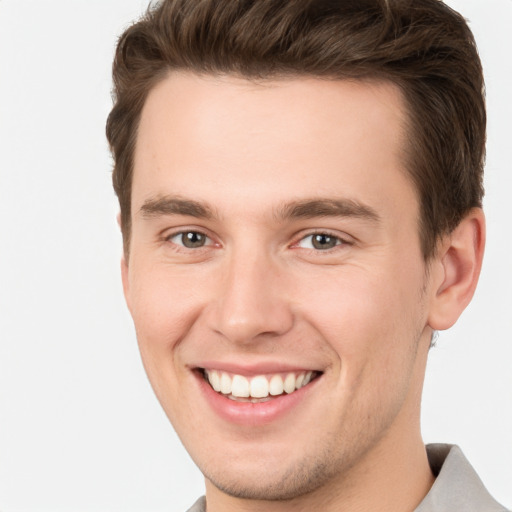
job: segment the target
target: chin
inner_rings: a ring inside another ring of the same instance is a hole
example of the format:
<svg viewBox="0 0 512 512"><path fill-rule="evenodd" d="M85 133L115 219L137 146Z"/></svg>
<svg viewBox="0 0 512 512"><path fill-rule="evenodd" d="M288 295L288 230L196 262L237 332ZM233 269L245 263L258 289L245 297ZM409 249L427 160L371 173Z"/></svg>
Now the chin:
<svg viewBox="0 0 512 512"><path fill-rule="evenodd" d="M218 464L211 464L211 468L201 469L208 482L227 495L241 499L269 501L288 501L315 492L337 476L343 470L340 463L332 459L332 451L328 454L322 455L311 461L306 456L300 460L289 462L289 467L278 467L274 464L262 461L255 467L233 465L220 471Z"/></svg>

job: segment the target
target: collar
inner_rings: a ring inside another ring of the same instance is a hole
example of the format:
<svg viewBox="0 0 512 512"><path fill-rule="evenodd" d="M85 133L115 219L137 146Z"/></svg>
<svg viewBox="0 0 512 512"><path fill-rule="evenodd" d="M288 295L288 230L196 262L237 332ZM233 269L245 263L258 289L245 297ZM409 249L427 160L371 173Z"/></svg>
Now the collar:
<svg viewBox="0 0 512 512"><path fill-rule="evenodd" d="M428 459L433 473L436 478L432 488L414 512L508 512L505 508L500 505L491 497L473 468L458 446L443 444L431 444L426 446ZM206 501L203 495L188 512L206 512Z"/></svg>
<svg viewBox="0 0 512 512"><path fill-rule="evenodd" d="M426 446L429 463L436 479L430 491L414 512L451 512L455 511L466 512L507 512L507 510L494 500L488 492L473 468L458 446L443 444L430 444Z"/></svg>

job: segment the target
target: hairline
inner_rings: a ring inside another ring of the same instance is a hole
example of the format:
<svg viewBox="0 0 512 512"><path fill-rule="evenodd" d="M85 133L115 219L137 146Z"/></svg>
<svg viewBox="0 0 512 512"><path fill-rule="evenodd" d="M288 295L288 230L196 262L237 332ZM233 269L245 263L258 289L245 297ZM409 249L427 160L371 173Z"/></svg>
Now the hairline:
<svg viewBox="0 0 512 512"><path fill-rule="evenodd" d="M402 164L400 169L411 184L417 200L418 210L417 226L422 252L426 264L435 256L437 243L444 233L439 233L436 239L427 244L425 238L428 234L428 229L425 222L422 206L422 198L418 187L413 178L413 174L410 169L414 165L415 153L412 147L413 141L417 133L416 123L414 119L414 111L407 96L407 89L404 85L402 80L387 74L377 72L361 76L328 74L322 75L294 70L254 75L233 71L200 70L193 67L172 67L168 66L153 77L151 87L147 89L143 104L136 118L133 134L133 145L130 149L131 153L131 166L129 178L129 187L125 190L130 194L125 204L129 205L128 219L121 216L122 221L129 222L127 226L121 225L125 260L129 260L133 211L131 202L133 195L132 191L135 168L135 156L137 149L138 135L141 119L149 96L161 83L174 74L185 74L207 79L237 78L244 82L260 86L268 86L274 83L306 79L360 83L371 85L391 85L399 94L402 106L401 135L399 154L399 158Z"/></svg>

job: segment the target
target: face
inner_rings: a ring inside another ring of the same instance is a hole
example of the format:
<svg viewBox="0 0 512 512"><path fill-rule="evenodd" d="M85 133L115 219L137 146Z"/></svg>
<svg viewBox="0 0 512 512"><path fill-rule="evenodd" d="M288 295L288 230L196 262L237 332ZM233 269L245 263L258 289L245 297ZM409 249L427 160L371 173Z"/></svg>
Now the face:
<svg viewBox="0 0 512 512"><path fill-rule="evenodd" d="M427 324L430 286L421 253L418 229L418 200L402 164L404 111L399 91L389 84L297 79L255 84L233 77L202 77L178 72L162 81L150 94L142 114L135 156L132 207L132 233L129 262L123 264L123 282L147 374L167 415L210 486L235 496L265 499L283 499L314 491L357 472L416 433L423 372L431 331Z"/></svg>

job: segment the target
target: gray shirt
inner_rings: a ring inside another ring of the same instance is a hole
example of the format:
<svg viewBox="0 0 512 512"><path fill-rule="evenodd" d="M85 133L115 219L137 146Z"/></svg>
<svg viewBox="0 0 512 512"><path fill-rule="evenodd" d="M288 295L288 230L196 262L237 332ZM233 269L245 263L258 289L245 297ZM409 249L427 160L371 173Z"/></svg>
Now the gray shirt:
<svg viewBox="0 0 512 512"><path fill-rule="evenodd" d="M431 444L426 446L429 462L436 479L430 491L414 512L507 512L507 510L494 500L485 488L475 471L458 446L442 444ZM206 502L205 497L201 497L187 512L206 512Z"/></svg>

